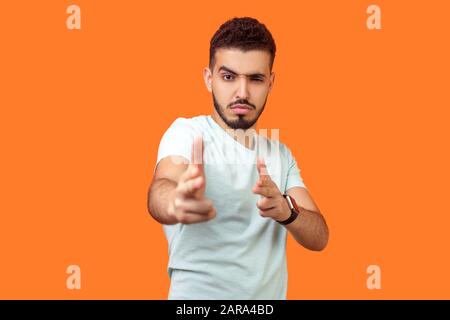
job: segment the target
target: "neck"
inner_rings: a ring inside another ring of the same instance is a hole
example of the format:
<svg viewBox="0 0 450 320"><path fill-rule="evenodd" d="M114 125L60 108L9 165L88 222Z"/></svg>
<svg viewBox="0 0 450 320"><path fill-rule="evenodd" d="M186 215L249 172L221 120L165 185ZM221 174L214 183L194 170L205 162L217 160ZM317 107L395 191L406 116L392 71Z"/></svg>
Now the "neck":
<svg viewBox="0 0 450 320"><path fill-rule="evenodd" d="M256 123L249 128L245 129L237 130L233 129L226 124L215 109L211 115L211 116L214 121L232 137L238 142L242 144L249 149L253 149L254 145L254 141L253 137L255 136L256 130Z"/></svg>

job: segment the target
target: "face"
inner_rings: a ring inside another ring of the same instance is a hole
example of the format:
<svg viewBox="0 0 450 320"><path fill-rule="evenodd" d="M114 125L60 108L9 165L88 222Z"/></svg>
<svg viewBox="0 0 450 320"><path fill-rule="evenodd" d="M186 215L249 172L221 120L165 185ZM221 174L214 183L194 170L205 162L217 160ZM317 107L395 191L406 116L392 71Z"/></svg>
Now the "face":
<svg viewBox="0 0 450 320"><path fill-rule="evenodd" d="M218 49L215 54L215 64L212 71L208 68L204 68L204 77L207 88L212 93L215 110L215 115L227 126L234 129L248 129L253 127L263 111L269 93L273 85L274 79L274 74L270 70L270 53L263 50L252 50L245 52L238 49Z"/></svg>

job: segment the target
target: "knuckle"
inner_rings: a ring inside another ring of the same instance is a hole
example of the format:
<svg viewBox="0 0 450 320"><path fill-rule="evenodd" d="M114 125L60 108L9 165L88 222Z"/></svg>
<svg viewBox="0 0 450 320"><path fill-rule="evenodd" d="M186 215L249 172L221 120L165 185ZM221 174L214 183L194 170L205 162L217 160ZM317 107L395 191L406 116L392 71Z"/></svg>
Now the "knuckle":
<svg viewBox="0 0 450 320"><path fill-rule="evenodd" d="M181 213L179 214L184 214L188 209L187 205L183 199L178 199L175 205L175 211Z"/></svg>
<svg viewBox="0 0 450 320"><path fill-rule="evenodd" d="M175 197L174 201L174 205L176 209L179 209L182 203L182 199L178 198L180 197Z"/></svg>
<svg viewBox="0 0 450 320"><path fill-rule="evenodd" d="M186 183L184 182L179 182L176 188L176 193L179 194L183 194L186 187Z"/></svg>
<svg viewBox="0 0 450 320"><path fill-rule="evenodd" d="M260 199L257 203L258 208L262 210L263 209L266 207L267 207L268 204L266 198L261 198L263 199Z"/></svg>
<svg viewBox="0 0 450 320"><path fill-rule="evenodd" d="M212 219L216 217L216 210L213 208L210 212L209 216L207 217L210 219Z"/></svg>
<svg viewBox="0 0 450 320"><path fill-rule="evenodd" d="M183 224L188 224L189 222L189 220L187 216L182 214L180 216L179 214L178 221Z"/></svg>
<svg viewBox="0 0 450 320"><path fill-rule="evenodd" d="M192 184L192 181L190 180L186 180L188 181L184 181L183 186L183 190L185 191L189 189L191 184Z"/></svg>

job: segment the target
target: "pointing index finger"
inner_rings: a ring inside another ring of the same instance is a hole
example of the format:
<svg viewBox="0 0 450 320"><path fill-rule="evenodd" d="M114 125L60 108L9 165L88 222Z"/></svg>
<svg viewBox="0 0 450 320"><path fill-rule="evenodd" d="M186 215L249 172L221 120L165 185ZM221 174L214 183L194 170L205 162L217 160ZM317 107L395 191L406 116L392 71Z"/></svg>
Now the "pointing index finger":
<svg viewBox="0 0 450 320"><path fill-rule="evenodd" d="M203 138L201 135L195 137L193 142L192 149L191 159L191 163L194 164L202 165L203 163L203 152L204 146L203 142Z"/></svg>
<svg viewBox="0 0 450 320"><path fill-rule="evenodd" d="M261 177L265 176L269 176L265 162L263 158L259 157L257 159L257 169L260 176Z"/></svg>

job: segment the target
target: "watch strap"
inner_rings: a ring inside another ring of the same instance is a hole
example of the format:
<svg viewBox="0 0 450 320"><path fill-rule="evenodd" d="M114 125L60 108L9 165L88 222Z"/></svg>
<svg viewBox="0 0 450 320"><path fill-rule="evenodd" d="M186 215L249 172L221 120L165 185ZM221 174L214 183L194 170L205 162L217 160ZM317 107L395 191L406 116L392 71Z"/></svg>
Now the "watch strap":
<svg viewBox="0 0 450 320"><path fill-rule="evenodd" d="M290 217L287 219L283 221L276 221L280 223L280 224L285 225L289 224L295 220L298 216L298 212L296 212L295 208L292 206L291 205L287 198L289 196L285 194L283 194L283 196L288 202L289 208L290 206L291 213Z"/></svg>

